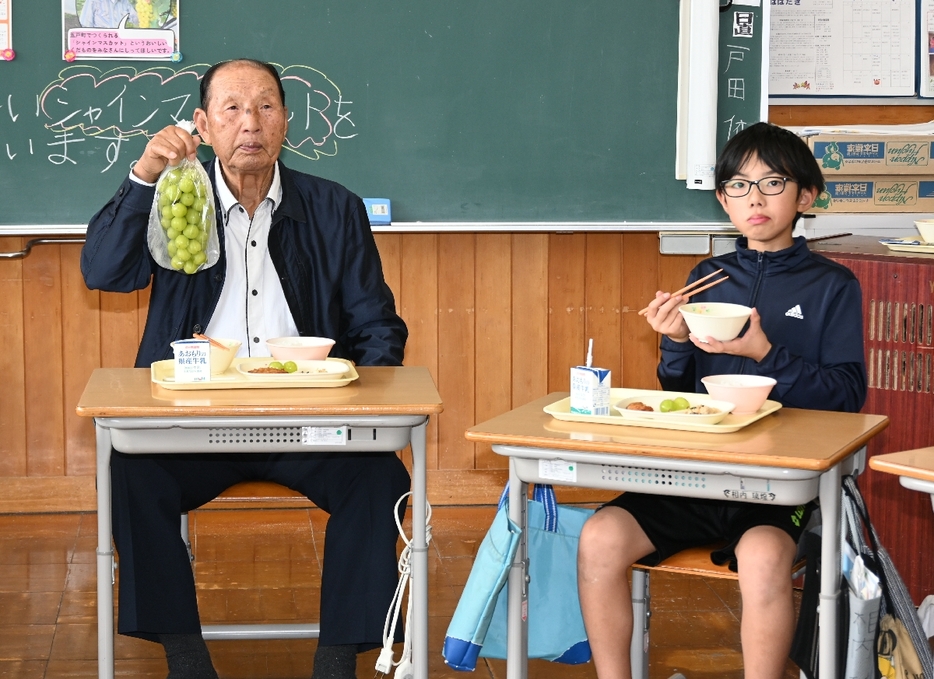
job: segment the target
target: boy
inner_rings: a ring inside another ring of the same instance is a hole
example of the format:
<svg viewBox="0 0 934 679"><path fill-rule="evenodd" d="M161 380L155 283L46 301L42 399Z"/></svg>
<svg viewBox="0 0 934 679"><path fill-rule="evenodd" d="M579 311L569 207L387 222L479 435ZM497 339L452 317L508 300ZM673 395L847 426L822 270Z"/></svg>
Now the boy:
<svg viewBox="0 0 934 679"><path fill-rule="evenodd" d="M700 378L713 374L758 374L778 380L769 397L789 407L858 412L866 397L860 286L851 271L809 251L804 237L792 237L795 222L825 187L819 166L805 143L790 131L760 122L735 135L724 147L715 169L718 199L739 233L735 252L701 262L688 276L691 282L721 267L730 279L690 300L739 303L754 308L747 327L738 338L725 342L690 335L678 309L688 298L660 291L650 304L646 319L662 336L658 378L664 390L705 393ZM777 679L783 676L794 630L794 611L790 573L798 541L811 507L794 507L625 493L600 509L584 526L579 547L579 590L584 619L599 679L630 678L629 647L633 624L627 570L634 562L656 563L685 548L726 540L726 546L710 554L713 561L738 572L743 605L741 635L745 679Z"/></svg>

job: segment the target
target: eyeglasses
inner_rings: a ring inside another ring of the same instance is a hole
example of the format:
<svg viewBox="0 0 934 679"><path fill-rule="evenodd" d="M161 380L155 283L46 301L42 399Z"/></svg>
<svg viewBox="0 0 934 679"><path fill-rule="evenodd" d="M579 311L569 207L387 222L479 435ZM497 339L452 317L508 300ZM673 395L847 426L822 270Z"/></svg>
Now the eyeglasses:
<svg viewBox="0 0 934 679"><path fill-rule="evenodd" d="M721 182L721 189L726 196L736 198L743 197L750 193L753 186L757 186L760 193L767 196L772 196L782 194L788 181L794 182L795 180L787 177L773 176L768 176L755 181L740 179L732 179Z"/></svg>

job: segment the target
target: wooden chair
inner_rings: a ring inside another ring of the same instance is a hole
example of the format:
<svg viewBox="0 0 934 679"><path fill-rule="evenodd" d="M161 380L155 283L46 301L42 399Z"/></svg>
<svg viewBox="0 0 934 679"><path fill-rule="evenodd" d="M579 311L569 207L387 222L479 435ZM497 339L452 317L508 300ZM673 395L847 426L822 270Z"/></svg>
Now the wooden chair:
<svg viewBox="0 0 934 679"><path fill-rule="evenodd" d="M265 506L273 505L280 508L297 508L314 507L315 505L302 494L275 483L264 481L247 481L235 485L225 491L209 504L216 507L235 508ZM236 639L303 639L318 638L320 629L318 623L277 623L273 624L202 625L202 634L205 640ZM181 516L181 535L188 551L190 560L194 562L195 557L190 543L188 514L184 512Z"/></svg>

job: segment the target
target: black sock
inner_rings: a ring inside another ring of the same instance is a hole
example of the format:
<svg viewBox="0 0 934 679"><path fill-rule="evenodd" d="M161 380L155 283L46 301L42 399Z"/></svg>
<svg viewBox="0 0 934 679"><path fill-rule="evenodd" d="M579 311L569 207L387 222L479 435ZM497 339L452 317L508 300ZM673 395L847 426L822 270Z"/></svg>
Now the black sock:
<svg viewBox="0 0 934 679"><path fill-rule="evenodd" d="M164 645L169 671L168 679L219 679L214 668L205 642L201 634L159 634L159 641Z"/></svg>
<svg viewBox="0 0 934 679"><path fill-rule="evenodd" d="M315 655L312 679L357 679L355 675L357 647L356 643L351 645L318 646Z"/></svg>

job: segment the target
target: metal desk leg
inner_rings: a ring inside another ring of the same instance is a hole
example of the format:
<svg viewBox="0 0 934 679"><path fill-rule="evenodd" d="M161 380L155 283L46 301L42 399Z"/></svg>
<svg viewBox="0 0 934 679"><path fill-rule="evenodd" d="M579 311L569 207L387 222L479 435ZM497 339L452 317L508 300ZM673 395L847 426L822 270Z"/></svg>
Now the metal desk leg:
<svg viewBox="0 0 934 679"><path fill-rule="evenodd" d="M822 520L821 570L819 617L819 657L818 676L822 679L835 679L837 660L837 628L838 600L840 592L840 524L841 502L841 467L837 465L821 475L819 485L819 496Z"/></svg>
<svg viewBox="0 0 934 679"><path fill-rule="evenodd" d="M508 577L507 638L507 679L526 679L528 668L528 593L527 506L528 484L520 480L515 470L515 459L510 457L509 494L509 518L520 528L519 546Z"/></svg>
<svg viewBox="0 0 934 679"><path fill-rule="evenodd" d="M631 597L633 616L633 630L630 645L630 662L632 679L648 679L649 662L648 664L650 612L650 573L640 568L631 568Z"/></svg>
<svg viewBox="0 0 934 679"><path fill-rule="evenodd" d="M412 477L413 527L412 550L413 554L412 579L413 607L413 643L412 654L414 675L415 679L428 679L428 560L427 539L425 522L427 506L426 453L426 432L428 420L411 429L411 447L413 456Z"/></svg>
<svg viewBox="0 0 934 679"><path fill-rule="evenodd" d="M98 629L98 675L100 679L114 679L114 616L113 612L114 598L113 594L114 556L111 539L112 530L110 461L112 448L110 430L95 423L97 454L96 452L97 468L96 476L97 492L97 525L98 535L97 560L97 607Z"/></svg>

